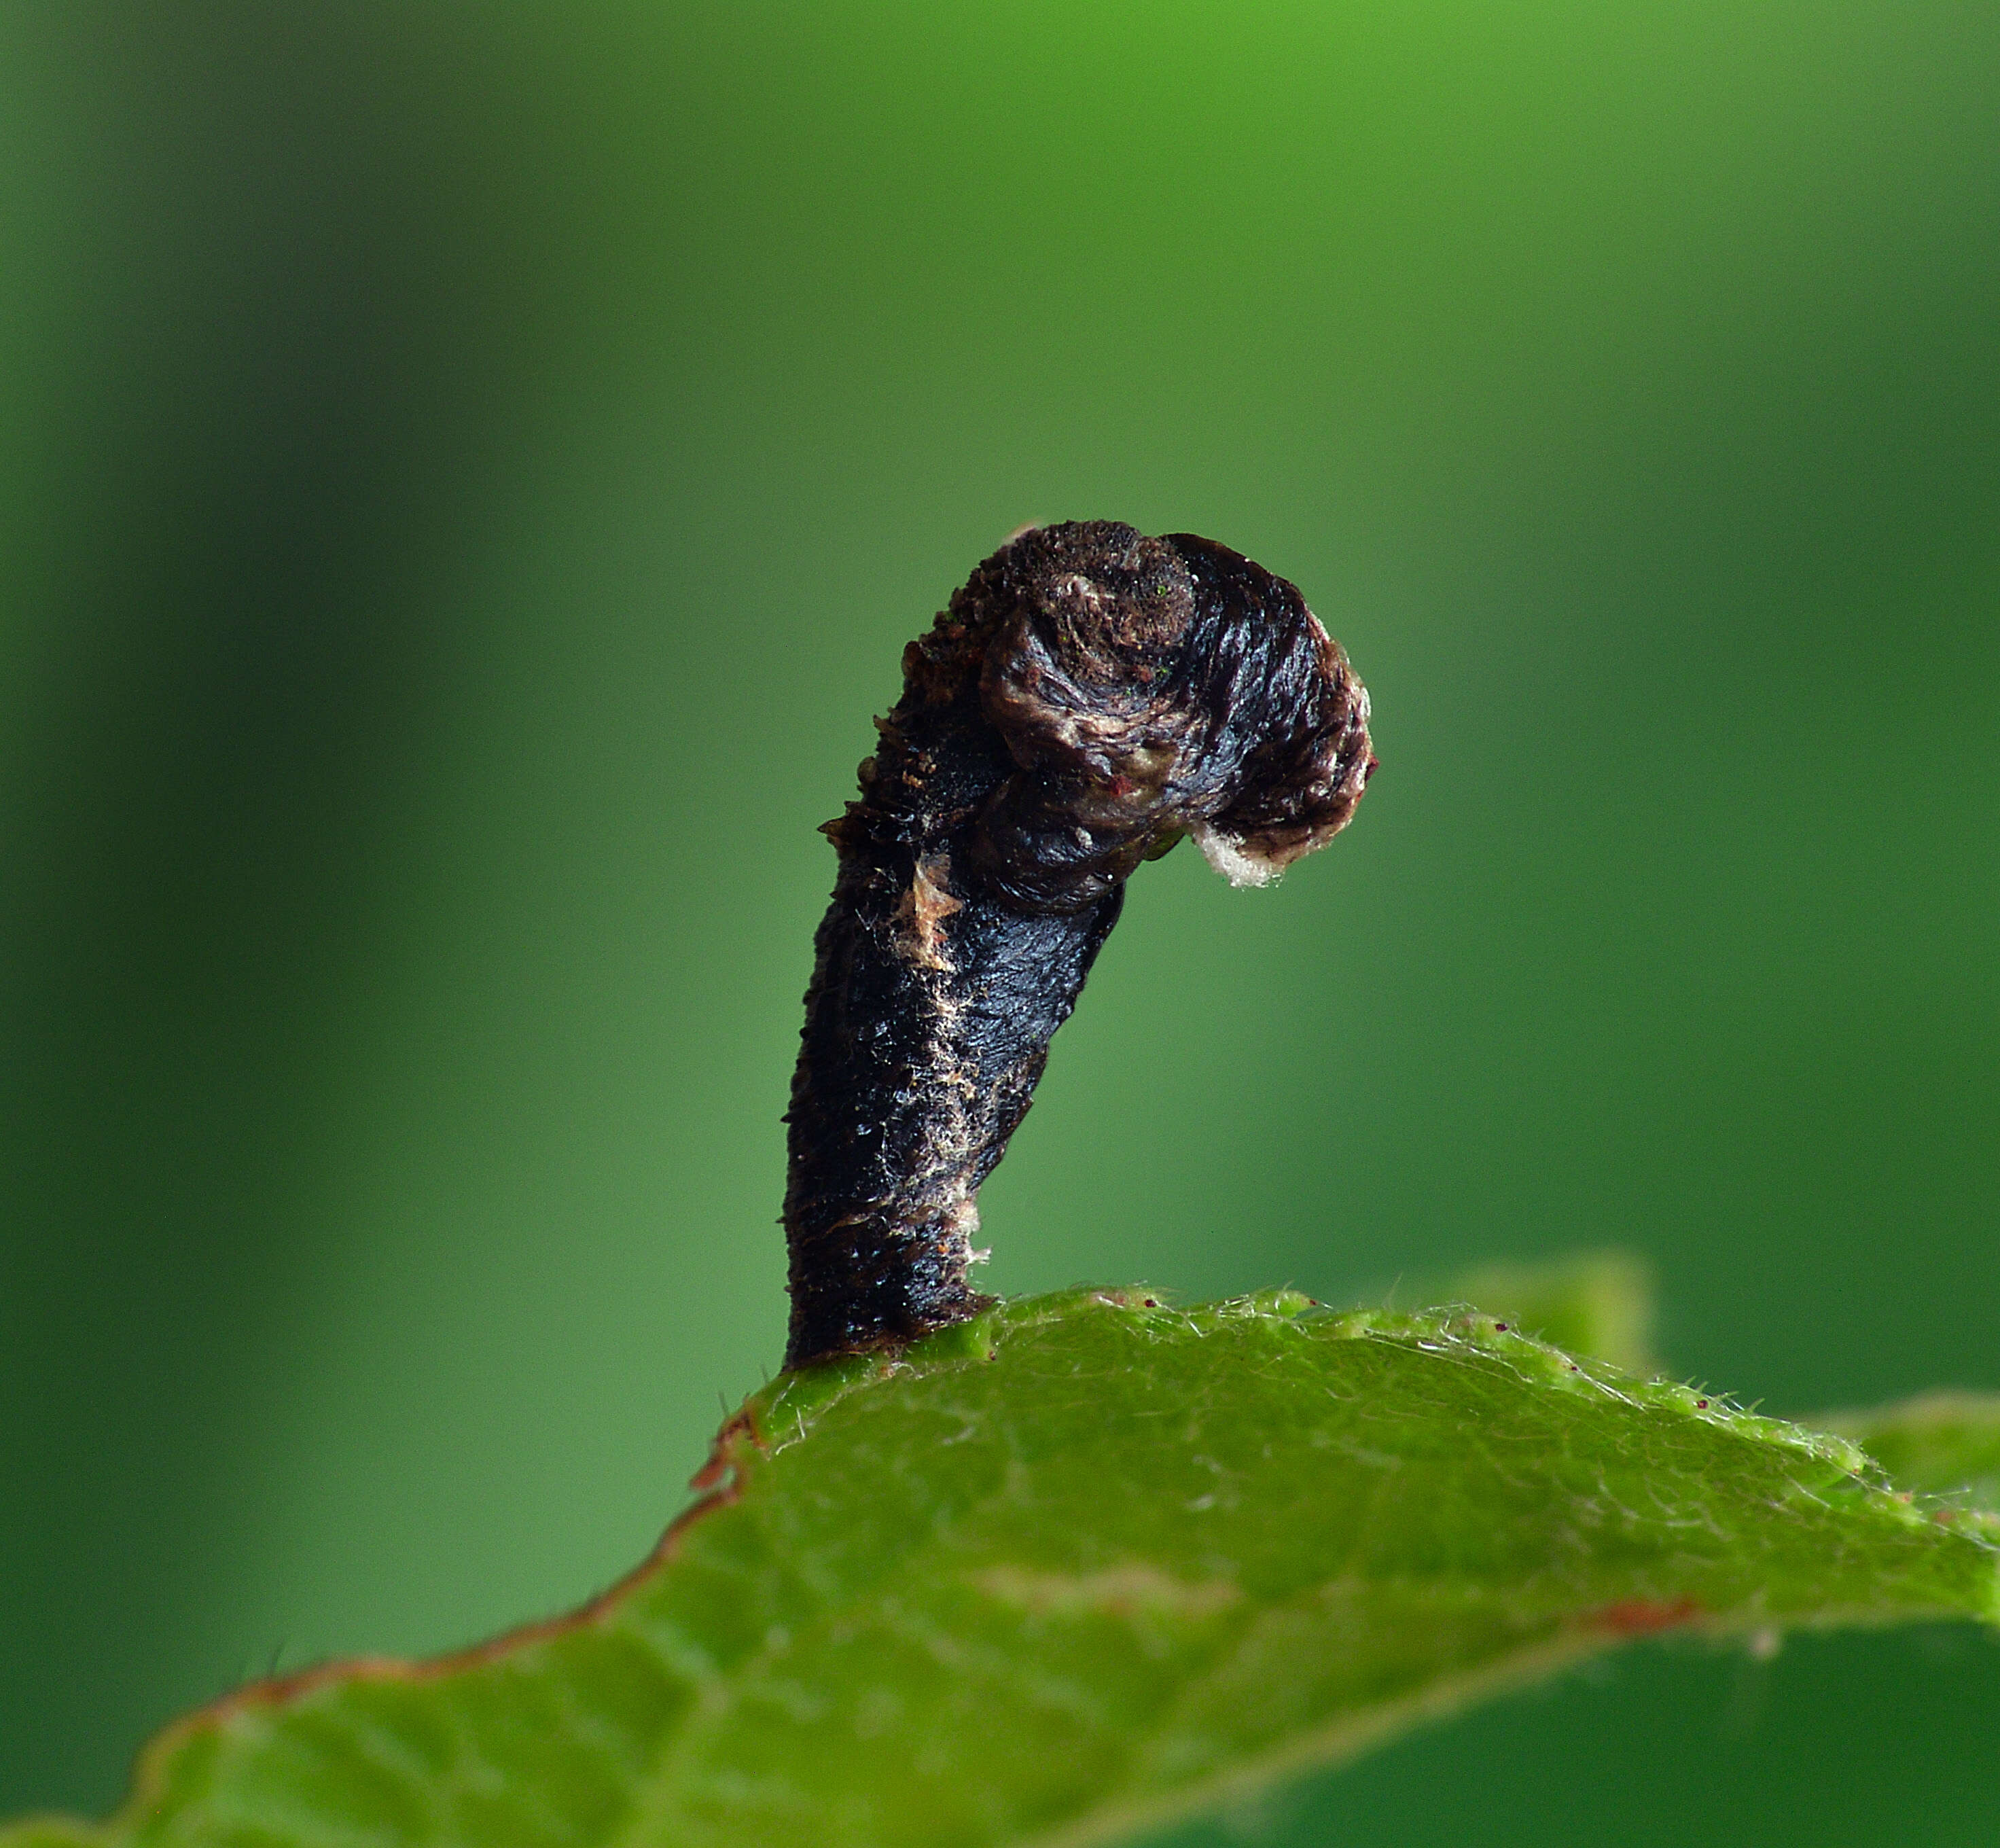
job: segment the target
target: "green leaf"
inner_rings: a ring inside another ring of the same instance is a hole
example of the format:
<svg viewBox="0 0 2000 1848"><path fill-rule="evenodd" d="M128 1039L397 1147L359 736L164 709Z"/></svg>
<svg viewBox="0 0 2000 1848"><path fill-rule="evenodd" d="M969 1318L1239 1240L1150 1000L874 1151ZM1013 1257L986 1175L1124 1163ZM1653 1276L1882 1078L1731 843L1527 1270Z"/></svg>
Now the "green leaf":
<svg viewBox="0 0 2000 1848"><path fill-rule="evenodd" d="M222 1848L507 1847L736 1848L792 1841L841 1848L1095 1843L1291 1768L1355 1752L1424 1717L1637 1636L1675 1626L1761 1636L1780 1626L1995 1616L1997 1554L1977 1526L1897 1493L1858 1450L1672 1384L1644 1384L1471 1315L1329 1313L1286 1293L1182 1311L1135 1290L1078 1292L1014 1303L888 1362L856 1361L780 1378L724 1429L703 1478L710 1493L634 1578L581 1614L433 1664L357 1663L246 1690L178 1725L148 1749L127 1808L100 1833L16 1833L6 1848L151 1843Z"/></svg>
<svg viewBox="0 0 2000 1848"><path fill-rule="evenodd" d="M1653 1349L1654 1291L1651 1270L1644 1259L1631 1252L1609 1250L1582 1252L1542 1262L1489 1264L1458 1274L1449 1295L1477 1305L1498 1319L1574 1354L1590 1356L1631 1374L1649 1374L1658 1370Z"/></svg>
<svg viewBox="0 0 2000 1848"><path fill-rule="evenodd" d="M2000 1395L1959 1391L1936 1391L1870 1411L1830 1414L1827 1427L1852 1439L1904 1487L1988 1513L2000 1512Z"/></svg>

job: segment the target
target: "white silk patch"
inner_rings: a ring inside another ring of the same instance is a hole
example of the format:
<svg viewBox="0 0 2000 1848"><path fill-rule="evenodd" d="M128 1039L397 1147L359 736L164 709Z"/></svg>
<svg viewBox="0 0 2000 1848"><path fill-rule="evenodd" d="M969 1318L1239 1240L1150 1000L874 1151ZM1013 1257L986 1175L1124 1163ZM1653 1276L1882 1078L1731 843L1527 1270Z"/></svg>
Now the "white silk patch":
<svg viewBox="0 0 2000 1848"><path fill-rule="evenodd" d="M1204 825L1196 825L1190 832L1210 867L1235 888L1262 887L1272 884L1280 876L1283 869L1269 860L1245 850L1241 841Z"/></svg>

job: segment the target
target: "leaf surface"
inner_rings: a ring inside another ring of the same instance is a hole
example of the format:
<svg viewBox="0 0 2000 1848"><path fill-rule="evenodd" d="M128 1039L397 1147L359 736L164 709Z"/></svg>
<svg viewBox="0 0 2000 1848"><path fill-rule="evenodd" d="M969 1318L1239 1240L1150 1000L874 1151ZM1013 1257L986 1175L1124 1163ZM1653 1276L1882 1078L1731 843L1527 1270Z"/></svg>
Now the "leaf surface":
<svg viewBox="0 0 2000 1848"><path fill-rule="evenodd" d="M1474 1305L1500 1320L1575 1355L1588 1355L1630 1373L1649 1375L1660 1370L1653 1349L1654 1290L1651 1267L1636 1253L1599 1249L1533 1262L1492 1263L1459 1273L1451 1281L1448 1299Z"/></svg>
<svg viewBox="0 0 2000 1848"><path fill-rule="evenodd" d="M726 1426L700 1485L709 1492L644 1568L585 1612L432 1664L353 1663L245 1690L172 1728L147 1751L127 1807L101 1830L47 1822L0 1833L4 1848L981 1848L1101 1842L1290 1768L1356 1751L1422 1717L1641 1634L1685 1625L1714 1632L1995 1615L1996 1554L1980 1523L1897 1492L1856 1447L1564 1354L1481 1315L1333 1314L1285 1293L1180 1311L1139 1290L1074 1292L1012 1303L887 1362L851 1361L780 1378Z"/></svg>
<svg viewBox="0 0 2000 1848"><path fill-rule="evenodd" d="M2000 1515L2000 1395L1941 1390L1873 1409L1828 1415L1828 1428L1851 1438L1905 1488L1943 1497L1975 1510Z"/></svg>

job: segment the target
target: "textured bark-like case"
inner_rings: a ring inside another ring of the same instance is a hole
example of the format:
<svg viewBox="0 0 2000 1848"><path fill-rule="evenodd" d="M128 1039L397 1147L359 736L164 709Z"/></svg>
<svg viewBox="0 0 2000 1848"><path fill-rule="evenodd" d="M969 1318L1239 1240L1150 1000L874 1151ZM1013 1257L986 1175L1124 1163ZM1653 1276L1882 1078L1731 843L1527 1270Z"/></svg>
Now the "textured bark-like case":
<svg viewBox="0 0 2000 1848"><path fill-rule="evenodd" d="M1123 525L1093 521L1030 530L986 561L905 658L905 690L860 772L861 798L826 828L841 860L832 904L821 928L791 1106L786 1202L792 1314L788 1365L901 1343L986 1306L967 1282L978 1187L1005 1151L1138 864L1192 835L1216 867L1239 883L1261 883L1345 825L1371 770L1366 692L1293 587L1224 547L1186 534L1150 539Z"/></svg>

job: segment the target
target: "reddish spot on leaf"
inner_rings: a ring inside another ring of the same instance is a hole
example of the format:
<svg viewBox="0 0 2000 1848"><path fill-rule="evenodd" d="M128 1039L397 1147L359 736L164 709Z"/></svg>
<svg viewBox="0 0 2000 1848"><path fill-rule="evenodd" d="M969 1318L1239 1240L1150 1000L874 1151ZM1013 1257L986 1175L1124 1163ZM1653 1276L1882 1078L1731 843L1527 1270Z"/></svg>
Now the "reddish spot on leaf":
<svg viewBox="0 0 2000 1848"><path fill-rule="evenodd" d="M754 1422L746 1406L728 1419L715 1436L707 1461L690 1479L688 1487L696 1492L714 1491L722 1485L734 1470L739 1444L757 1445L758 1439Z"/></svg>
<svg viewBox="0 0 2000 1848"><path fill-rule="evenodd" d="M1637 1598L1617 1601L1590 1614L1585 1621L1589 1626L1620 1637L1637 1637L1655 1634L1691 1621L1700 1614L1700 1606L1691 1597L1684 1596L1668 1601Z"/></svg>

